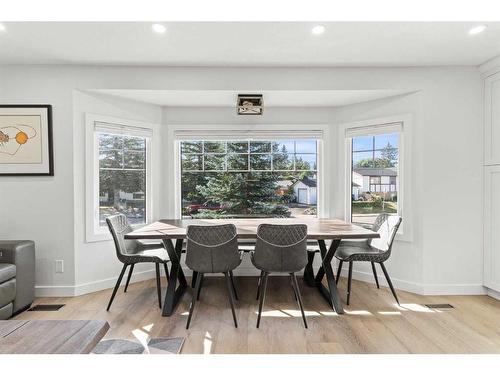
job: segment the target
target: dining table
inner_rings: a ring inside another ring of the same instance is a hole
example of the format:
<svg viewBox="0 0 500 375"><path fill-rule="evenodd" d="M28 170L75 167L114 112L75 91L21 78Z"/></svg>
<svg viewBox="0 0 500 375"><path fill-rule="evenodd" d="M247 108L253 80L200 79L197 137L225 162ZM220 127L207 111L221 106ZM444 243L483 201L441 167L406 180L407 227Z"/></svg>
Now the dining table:
<svg viewBox="0 0 500 375"><path fill-rule="evenodd" d="M308 261L304 271L304 281L308 286L317 288L336 313L343 314L343 306L337 288L334 274L331 263L336 251L342 240L357 240L379 238L378 233L366 228L334 218L246 218L242 219L163 219L134 230L125 235L125 239L146 240L159 240L163 242L171 262L171 271L168 278L168 285L166 290L162 313L163 316L171 316L187 288L188 284L181 265L181 257L183 249L183 243L186 238L186 230L189 225L210 225L235 224L238 239L245 240L257 240L257 229L260 224L275 224L279 225L294 224L306 224L308 231L307 238L308 242L317 241L319 249L308 251ZM314 275L313 264L316 253L320 253L321 265ZM326 286L322 283L326 277ZM326 241L330 241L328 248Z"/></svg>

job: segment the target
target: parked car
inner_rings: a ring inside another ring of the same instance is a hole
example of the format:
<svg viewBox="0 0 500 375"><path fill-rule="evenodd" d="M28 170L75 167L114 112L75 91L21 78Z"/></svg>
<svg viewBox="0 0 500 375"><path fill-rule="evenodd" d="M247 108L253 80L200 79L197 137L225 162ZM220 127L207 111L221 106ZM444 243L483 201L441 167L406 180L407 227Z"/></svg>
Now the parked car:
<svg viewBox="0 0 500 375"><path fill-rule="evenodd" d="M200 209L207 210L221 210L221 205L219 204L215 204L207 202L200 204L191 204L187 206L186 207L186 211L188 215L196 214Z"/></svg>

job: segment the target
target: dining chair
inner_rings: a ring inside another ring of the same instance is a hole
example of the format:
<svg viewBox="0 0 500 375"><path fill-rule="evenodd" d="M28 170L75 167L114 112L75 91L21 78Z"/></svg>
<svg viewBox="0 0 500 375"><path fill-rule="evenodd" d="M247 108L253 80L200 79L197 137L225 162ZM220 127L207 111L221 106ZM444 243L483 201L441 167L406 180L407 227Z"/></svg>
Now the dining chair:
<svg viewBox="0 0 500 375"><path fill-rule="evenodd" d="M337 250L335 256L339 261L336 279L336 283L338 283L343 263L348 261L349 265L347 295L347 305L349 305L351 291L353 262L370 262L377 287L379 289L379 284L375 264L379 264L384 274L393 295L399 306L399 301L392 283L384 263L390 257L394 239L402 220L401 216L385 214L378 215L371 229L379 234L381 237L360 241L342 241Z"/></svg>
<svg viewBox="0 0 500 375"><path fill-rule="evenodd" d="M259 328L266 293L268 277L270 273L277 272L285 272L289 274L290 280L294 294L300 308L305 328L308 328L306 318L303 308L302 299L295 273L303 269L307 263L307 226L303 224L282 225L268 224L259 224L257 231L257 239L255 249L251 256L251 260L255 267L261 270L257 291L257 300L260 296L259 308L257 322L257 328Z"/></svg>
<svg viewBox="0 0 500 375"><path fill-rule="evenodd" d="M119 261L123 263L122 269L111 296L107 309L109 311L128 265L130 267L124 290L126 294L135 264L140 263L155 263L158 300L159 307L162 308L161 301L160 264L163 264L167 280L169 276L168 267L168 262L170 262L167 251L164 247L162 242L152 243L143 243L137 240L124 239L125 235L133 230L124 214L117 214L106 218L106 222L113 238L117 257Z"/></svg>
<svg viewBox="0 0 500 375"><path fill-rule="evenodd" d="M235 327L238 327L237 319L235 311L235 297L237 300L237 295L233 277L233 270L239 266L241 262L241 255L238 249L238 244L236 228L233 224L226 224L222 225L188 225L186 233L187 242L186 245L186 266L191 269L196 276L195 284L187 322L186 329L189 329L190 324L196 301L199 297L203 280L206 273L220 273L224 274Z"/></svg>

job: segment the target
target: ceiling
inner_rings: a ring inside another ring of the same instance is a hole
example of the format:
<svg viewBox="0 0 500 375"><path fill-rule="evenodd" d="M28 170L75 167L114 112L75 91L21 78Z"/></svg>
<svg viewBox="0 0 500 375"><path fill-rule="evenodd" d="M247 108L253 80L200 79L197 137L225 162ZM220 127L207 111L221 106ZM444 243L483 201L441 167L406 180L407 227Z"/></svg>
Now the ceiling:
<svg viewBox="0 0 500 375"><path fill-rule="evenodd" d="M98 89L86 91L162 106L183 107L235 107L238 93L244 94L263 93L264 107L334 107L360 103L404 94L409 93L409 90L313 90L295 91L283 90L254 92L250 91L239 92L226 90L132 90L110 89Z"/></svg>
<svg viewBox="0 0 500 375"><path fill-rule="evenodd" d="M500 54L500 23L485 23L489 27L478 35L469 35L467 31L478 23L468 22L419 22L415 23L347 22L323 23L327 30L321 35L312 35L311 30L315 24L308 22L245 22L200 22L163 23L167 29L164 34L153 33L151 23L137 22L86 22L82 23L52 22L4 22L5 30L0 31L0 64L82 64L192 66L411 66L478 65Z"/></svg>

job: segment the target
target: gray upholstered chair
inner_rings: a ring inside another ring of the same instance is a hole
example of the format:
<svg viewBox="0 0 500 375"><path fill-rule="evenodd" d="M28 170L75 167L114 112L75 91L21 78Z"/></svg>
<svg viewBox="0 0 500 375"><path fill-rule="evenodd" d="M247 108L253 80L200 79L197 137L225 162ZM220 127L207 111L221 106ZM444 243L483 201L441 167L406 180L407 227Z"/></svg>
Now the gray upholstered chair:
<svg viewBox="0 0 500 375"><path fill-rule="evenodd" d="M372 269L378 289L379 285L375 264L378 263L382 269L393 295L399 306L399 301L384 263L391 256L392 245L396 234L402 220L401 216L385 214L380 214L372 226L372 230L378 232L381 238L372 239L361 241L349 241L341 242L334 256L340 261L338 267L336 281L338 283L343 263L349 262L348 284L347 293L347 304L349 306L352 278L352 270L354 262L371 262Z"/></svg>
<svg viewBox="0 0 500 375"><path fill-rule="evenodd" d="M125 294L126 293L133 271L135 264L140 263L155 263L158 300L159 306L161 309L161 293L160 272L159 265L163 264L167 279L168 281L168 267L167 265L169 261L168 254L162 242L154 243L143 243L137 240L129 240L124 238L125 235L133 230L124 214L118 214L106 218L106 221L113 238L118 260L123 263L123 267L113 291L107 309L109 311L127 267L130 266L129 272L124 290Z"/></svg>
<svg viewBox="0 0 500 375"><path fill-rule="evenodd" d="M234 304L234 299L237 296L233 278L232 271L240 265L241 261L241 255L238 249L238 244L236 228L233 224L228 224L224 225L208 225L210 226L192 225L188 225L186 235L187 239L186 250L186 264L196 275L195 286L186 327L188 330L197 298L198 300L204 275L205 273L223 273L226 280L231 308L235 327L238 327Z"/></svg>
<svg viewBox="0 0 500 375"><path fill-rule="evenodd" d="M257 321L257 328L259 328L262 310L265 298L268 277L271 272L284 272L289 273L294 294L300 308L305 328L307 328L307 322L303 308L301 296L295 273L303 269L307 263L307 226L303 224L282 225L266 224L262 224L258 226L257 235L257 239L254 253L252 255L252 264L261 271L258 285L257 298L258 300L260 295L259 309Z"/></svg>
<svg viewBox="0 0 500 375"><path fill-rule="evenodd" d="M10 318L11 316L19 313L30 307L34 299L35 281L35 245L33 241L21 240L4 240L0 242L0 320Z"/></svg>

